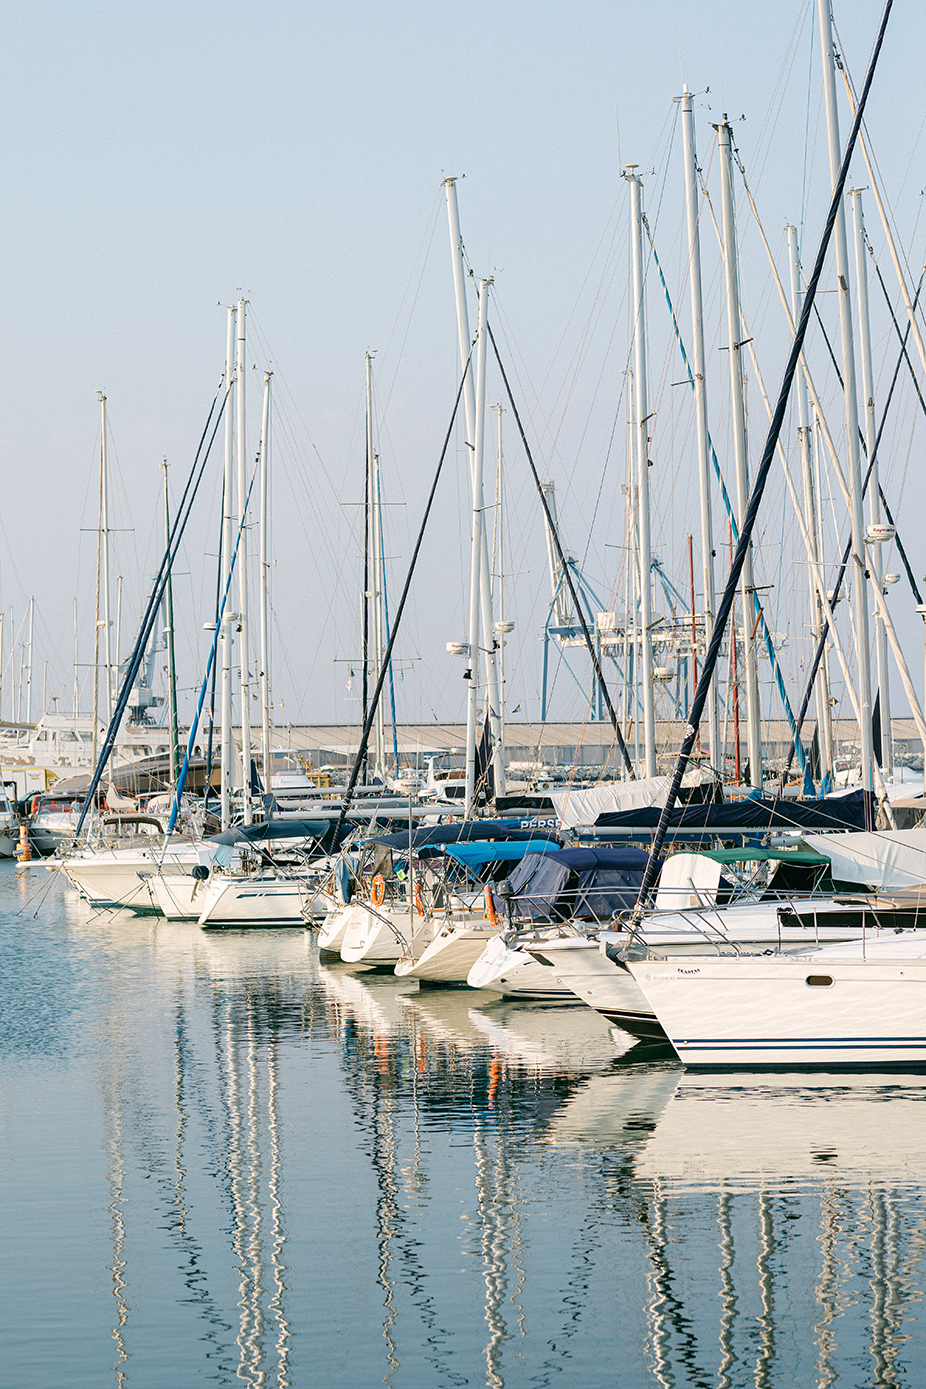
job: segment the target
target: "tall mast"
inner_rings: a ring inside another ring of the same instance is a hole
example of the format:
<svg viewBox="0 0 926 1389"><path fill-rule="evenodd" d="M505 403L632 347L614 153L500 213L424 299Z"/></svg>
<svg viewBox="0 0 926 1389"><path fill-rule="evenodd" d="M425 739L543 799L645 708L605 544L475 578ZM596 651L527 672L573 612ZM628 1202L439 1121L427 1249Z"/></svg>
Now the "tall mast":
<svg viewBox="0 0 926 1389"><path fill-rule="evenodd" d="M641 661L639 677L643 706L645 776L654 777L657 773L651 639L651 551L648 474L649 454L645 332L645 285L643 265L643 226L642 181L633 171L637 166L629 164L626 176L630 188L633 292L632 299L634 353L634 424L637 484L637 520L641 641Z"/></svg>
<svg viewBox="0 0 926 1389"><path fill-rule="evenodd" d="M819 568L821 564L818 517L819 500L815 485L813 463L813 443L806 378L800 371L795 380L798 409L798 429L805 510L814 566ZM833 739L828 654L824 649L816 687L817 719L820 732L820 749L823 772L832 775L834 768ZM788 226L792 318L795 323L799 322L802 298L797 227ZM811 628L817 641L828 619L811 570L809 576L811 607L814 618Z"/></svg>
<svg viewBox="0 0 926 1389"><path fill-rule="evenodd" d="M733 198L732 131L725 114L718 128L722 206L723 245L727 310L728 350L730 371L732 426L736 475L737 524L742 527L750 493L748 470L745 392L742 358L743 337L739 293L738 263ZM743 615L743 640L747 712L747 743L749 759L749 785L760 788L763 784L761 740L761 719L753 610L754 585L752 547L750 542L742 572L740 586Z"/></svg>
<svg viewBox="0 0 926 1389"><path fill-rule="evenodd" d="M116 611L113 654L114 688L118 688L119 680L121 641L122 611L123 583L123 576L119 573L116 580Z"/></svg>
<svg viewBox="0 0 926 1389"><path fill-rule="evenodd" d="M222 588L224 592L230 578L233 564L235 532L234 411L234 395L232 389L235 367L236 310L230 305L227 312L227 326L225 386L224 466L222 551L223 577ZM229 827L231 818L231 789L233 782L234 750L232 712L232 668L234 640L232 614L226 613L221 634L222 652L221 709L221 826L224 831Z"/></svg>
<svg viewBox="0 0 926 1389"><path fill-rule="evenodd" d="M461 370L469 356L471 344L465 286L465 271L455 178L448 178L444 182L447 203L458 330ZM473 375L471 370L466 377L463 390L464 411L467 442L475 439L475 397Z"/></svg>
<svg viewBox="0 0 926 1389"><path fill-rule="evenodd" d="M873 790L870 670L866 557L859 446L855 364L850 292L845 208L842 199L838 208L833 237L835 253L845 411L845 432L850 500L852 591L856 639L862 787L869 791ZM835 187L842 159L835 85L835 65L829 5L829 0L817 0L826 113L831 187Z"/></svg>
<svg viewBox="0 0 926 1389"><path fill-rule="evenodd" d="M260 517L259 540L260 594L260 658L262 769L265 793L271 793L272 753L270 735L271 692L270 687L270 601L269 597L270 565L269 535L270 523L270 417L272 372L267 371L264 378L260 457Z"/></svg>
<svg viewBox="0 0 926 1389"><path fill-rule="evenodd" d="M106 397L102 392L100 396L101 412L101 438L100 483L101 509L100 522L102 546L101 550L102 628L103 635L106 703L106 719L108 724L113 708L113 689L111 655L110 588L109 569L110 563L108 475L107 424Z"/></svg>
<svg viewBox="0 0 926 1389"><path fill-rule="evenodd" d="M681 103L683 137L685 149L685 178L690 290L692 319L692 359L698 455L705 640L712 629L716 605L710 474L709 437L703 321L702 287L699 232L698 175L692 96L685 85ZM708 729L708 742L712 765L722 776L717 689L712 682L705 712Z"/></svg>
<svg viewBox="0 0 926 1389"><path fill-rule="evenodd" d="M165 598L165 635L168 670L170 748L170 773L172 786L176 788L179 772L179 738L177 704L173 603L172 590L172 572L168 570ZM170 517L168 483L168 462L166 458L162 462L163 478L163 500L165 535L165 551L169 550L170 536Z"/></svg>
<svg viewBox="0 0 926 1389"><path fill-rule="evenodd" d="M367 494L369 498L367 552L369 558L368 571L368 593L373 670L378 678L385 648L384 635L382 576L383 558L382 553L381 500L379 482L379 461L375 450L373 416L372 352L365 355ZM374 773L382 779L385 775L384 728L384 705L381 697L374 712Z"/></svg>
<svg viewBox="0 0 926 1389"><path fill-rule="evenodd" d="M858 320L862 381L864 434L867 457L872 466L868 487L869 520L873 526L882 523L878 462L875 452L876 434L874 388L869 311L866 242L861 189L851 190L858 304ZM881 615L876 612L874 633L881 736L881 764L884 781L890 781L893 775L893 761L887 636ZM883 589L883 564L880 544L874 543L868 547L868 565L873 583Z"/></svg>
<svg viewBox="0 0 926 1389"><path fill-rule="evenodd" d="M105 430L101 440L99 479L99 492L94 620L91 749L91 768L96 766L98 747L99 703L99 664L101 617L101 585L103 538L103 489L104 479L102 438L105 434ZM97 393L100 401L104 400L102 393ZM15 718L19 717L18 700Z"/></svg>
<svg viewBox="0 0 926 1389"><path fill-rule="evenodd" d="M246 370L246 302L240 297L237 307L236 371L236 421L237 502L240 536L237 540L240 619L240 637L239 646L240 674L241 760L244 825L252 823L251 805L251 743L248 621L247 544L246 516L248 489L248 467L245 404Z"/></svg>
<svg viewBox="0 0 926 1389"><path fill-rule="evenodd" d="M78 717L79 686L78 681L78 623L77 598L74 596L72 605L73 611L73 716L75 723L75 735L77 735L76 724ZM3 615L0 611L0 691L2 691L2 643Z"/></svg>
<svg viewBox="0 0 926 1389"><path fill-rule="evenodd" d="M500 621L495 624L498 635L498 657L500 700L499 717L500 739L503 745L505 736L507 690L506 683L504 654L507 634L513 629L513 624L506 619L504 593L504 498L503 405L499 403L491 407L497 414L497 438L493 560L493 609L498 612Z"/></svg>
<svg viewBox="0 0 926 1389"><path fill-rule="evenodd" d="M20 630L18 684L16 698L16 709L15 718L17 723L22 722L23 707L22 703L23 695L24 670L25 660L25 644Z"/></svg>
<svg viewBox="0 0 926 1389"><path fill-rule="evenodd" d="M488 713L494 741L493 762L496 795L504 794L503 752L500 719L500 695L494 626L488 542L484 511L479 518L482 554L480 564L480 619L485 640L484 651ZM465 265L456 192L456 179L450 178L444 181L447 199L461 362L461 370L470 354L469 326L465 290ZM475 389L472 369L467 374L463 392L465 412L467 445L473 456L475 451L476 423ZM478 661L478 651L473 651L472 659ZM474 469L474 457L471 456L471 474Z"/></svg>
<svg viewBox="0 0 926 1389"><path fill-rule="evenodd" d="M26 696L25 717L26 723L31 722L32 714L31 698L33 667L33 644L35 599L33 595L29 602L28 637L28 657L26 665Z"/></svg>
<svg viewBox="0 0 926 1389"><path fill-rule="evenodd" d="M483 469L485 429L486 317L490 279L484 279L479 286L474 398L475 420L472 479L473 501L473 515L471 549L469 640L470 654L467 718L465 805L467 817L471 817L475 809L477 717L481 605L481 574L483 558L484 514ZM486 644L494 638L491 629L484 634Z"/></svg>
<svg viewBox="0 0 926 1389"><path fill-rule="evenodd" d="M370 580L370 504L371 450L368 428L365 434L364 498L363 505L363 558L362 613L361 693L362 713L361 729L365 727L368 714L369 692ZM365 748L360 773L361 784L368 782L368 756ZM365 418L369 420L369 408L368 404Z"/></svg>

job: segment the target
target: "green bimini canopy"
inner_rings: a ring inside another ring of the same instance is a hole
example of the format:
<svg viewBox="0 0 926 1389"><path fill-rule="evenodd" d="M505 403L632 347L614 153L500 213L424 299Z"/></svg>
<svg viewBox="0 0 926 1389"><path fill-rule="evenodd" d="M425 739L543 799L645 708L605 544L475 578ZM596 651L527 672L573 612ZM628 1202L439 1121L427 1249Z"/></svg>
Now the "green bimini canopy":
<svg viewBox="0 0 926 1389"><path fill-rule="evenodd" d="M703 849L696 851L703 856L723 864L769 861L785 861L797 864L810 865L828 865L830 861L828 856L809 850L787 850L756 847L758 848Z"/></svg>

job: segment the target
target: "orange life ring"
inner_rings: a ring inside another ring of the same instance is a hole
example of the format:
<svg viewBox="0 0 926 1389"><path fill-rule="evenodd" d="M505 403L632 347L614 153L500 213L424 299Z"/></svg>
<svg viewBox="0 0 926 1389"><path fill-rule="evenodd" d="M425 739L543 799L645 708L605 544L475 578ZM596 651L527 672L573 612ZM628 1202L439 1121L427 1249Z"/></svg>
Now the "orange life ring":
<svg viewBox="0 0 926 1389"><path fill-rule="evenodd" d="M495 907L494 898L491 886L486 883L485 890L485 913L493 930L498 928L498 919Z"/></svg>
<svg viewBox="0 0 926 1389"><path fill-rule="evenodd" d="M376 907L381 906L385 900L386 890L386 883L383 874L378 874L372 879L371 890L371 898L372 904Z"/></svg>
<svg viewBox="0 0 926 1389"><path fill-rule="evenodd" d="M416 910L419 916L424 917L425 913L422 890L419 882L416 881L414 888L414 898Z"/></svg>

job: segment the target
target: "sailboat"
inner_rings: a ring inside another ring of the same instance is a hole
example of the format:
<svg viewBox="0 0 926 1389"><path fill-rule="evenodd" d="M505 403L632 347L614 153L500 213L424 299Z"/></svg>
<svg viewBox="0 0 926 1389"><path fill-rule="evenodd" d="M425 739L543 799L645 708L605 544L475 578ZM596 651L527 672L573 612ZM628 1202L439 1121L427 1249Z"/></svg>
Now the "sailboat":
<svg viewBox="0 0 926 1389"><path fill-rule="evenodd" d="M626 967L650 1004L679 1058L689 1065L782 1066L926 1065L926 930L898 934L893 930L840 944L769 955L678 956L670 959L628 960Z"/></svg>

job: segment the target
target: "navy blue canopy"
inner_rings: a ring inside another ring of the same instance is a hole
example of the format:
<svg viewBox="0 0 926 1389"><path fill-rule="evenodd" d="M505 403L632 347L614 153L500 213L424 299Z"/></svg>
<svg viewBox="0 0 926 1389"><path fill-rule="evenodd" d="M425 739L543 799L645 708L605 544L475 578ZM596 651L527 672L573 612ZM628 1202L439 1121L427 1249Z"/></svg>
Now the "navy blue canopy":
<svg viewBox="0 0 926 1389"><path fill-rule="evenodd" d="M527 840L538 837L537 829L522 829L523 820L480 820L420 827L412 832L411 841L407 830L370 841L376 844L400 850L409 848L409 841L413 849L434 845L482 840ZM544 829L544 837L556 838Z"/></svg>
<svg viewBox="0 0 926 1389"><path fill-rule="evenodd" d="M522 918L575 916L586 919L607 920L616 912L632 908L638 895L648 858L645 852L639 849L571 848L559 851L527 854L509 875L508 882L512 892L511 905L512 914Z"/></svg>
<svg viewBox="0 0 926 1389"><path fill-rule="evenodd" d="M725 830L805 829L814 831L866 829L866 792L861 790L842 797L801 800L760 798L718 803L705 802L679 806L672 813L668 824L671 830L702 829L721 833ZM651 806L620 812L603 812L595 821L597 828L656 828L661 814L661 807ZM870 823L874 824L872 807Z"/></svg>
<svg viewBox="0 0 926 1389"><path fill-rule="evenodd" d="M224 845L310 838L316 840L321 840L331 828L331 822L326 819L303 820L282 820L260 821L247 826L236 826L211 837L209 842Z"/></svg>

